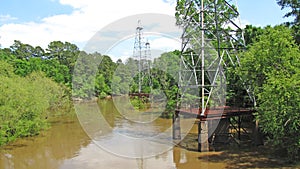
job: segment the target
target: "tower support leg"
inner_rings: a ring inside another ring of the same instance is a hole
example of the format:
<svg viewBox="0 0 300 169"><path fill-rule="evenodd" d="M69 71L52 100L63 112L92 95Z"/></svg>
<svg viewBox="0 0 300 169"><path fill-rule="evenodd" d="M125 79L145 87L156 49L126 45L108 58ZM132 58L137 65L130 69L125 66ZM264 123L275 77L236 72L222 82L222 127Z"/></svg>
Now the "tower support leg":
<svg viewBox="0 0 300 169"><path fill-rule="evenodd" d="M173 115L173 127L172 125L173 133L173 139L176 140L180 140L181 138L181 133L180 120L179 111L175 111L175 113Z"/></svg>
<svg viewBox="0 0 300 169"><path fill-rule="evenodd" d="M263 136L259 128L259 123L257 119L255 122L254 132L253 133L254 139L254 143L256 146L263 145Z"/></svg>
<svg viewBox="0 0 300 169"><path fill-rule="evenodd" d="M202 121L200 120L198 124L198 151L200 152L204 152L209 151L208 133L208 122L206 121Z"/></svg>

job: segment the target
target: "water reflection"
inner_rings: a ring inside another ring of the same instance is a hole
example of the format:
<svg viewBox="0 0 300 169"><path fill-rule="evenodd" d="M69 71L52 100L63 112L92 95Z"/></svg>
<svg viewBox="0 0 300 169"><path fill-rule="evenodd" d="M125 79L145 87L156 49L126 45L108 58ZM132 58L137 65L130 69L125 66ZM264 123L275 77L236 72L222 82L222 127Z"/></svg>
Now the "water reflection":
<svg viewBox="0 0 300 169"><path fill-rule="evenodd" d="M96 103L82 104L76 104L75 107L78 118L87 134L92 138L94 142L102 148L116 155L133 158L150 157L154 155L163 153L171 149L174 145L172 138L171 119L157 119L148 123L138 123L125 118L121 115L119 111L114 108L114 104L111 99L110 101L101 101L98 106ZM142 116L151 116L153 112L141 112Z"/></svg>

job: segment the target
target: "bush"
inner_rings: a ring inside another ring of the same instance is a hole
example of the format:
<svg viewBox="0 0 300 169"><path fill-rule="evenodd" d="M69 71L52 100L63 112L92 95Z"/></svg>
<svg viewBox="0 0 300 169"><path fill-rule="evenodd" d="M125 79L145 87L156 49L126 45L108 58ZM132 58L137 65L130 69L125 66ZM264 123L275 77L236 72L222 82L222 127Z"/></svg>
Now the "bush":
<svg viewBox="0 0 300 169"><path fill-rule="evenodd" d="M259 100L261 103L259 109L258 117L265 133L271 134L269 138L270 143L274 146L276 150L283 150L287 153L283 153L282 155L287 154L289 159L293 160L299 158L300 148L300 136L299 132L300 128L300 99L299 95L300 91L300 77L298 73L290 77L284 77L283 75L279 75L269 78L267 82L263 87L264 88L263 92L259 94Z"/></svg>
<svg viewBox="0 0 300 169"><path fill-rule="evenodd" d="M0 70L5 70L6 72L0 74L0 93L1 91L0 100L0 146L14 140L19 137L24 137L31 136L39 134L41 130L47 128L47 124L46 119L48 115L47 110L59 107L68 100L68 98L64 89L50 79L46 77L41 73L33 73L26 77L21 77L13 74L13 70L10 65L0 60Z"/></svg>
<svg viewBox="0 0 300 169"><path fill-rule="evenodd" d="M262 34L257 39L241 57L241 65L240 73L244 79L251 83L256 94L258 110L257 116L260 123L260 126L264 133L269 136L269 142L277 149L284 150L288 155L289 159L293 159L299 156L300 144L300 136L299 132L300 128L300 117L299 113L300 109L300 99L299 95L300 91L300 68L300 53L299 46L296 45L291 35L291 31L288 27L282 26L278 26L272 27L268 26L262 30Z"/></svg>

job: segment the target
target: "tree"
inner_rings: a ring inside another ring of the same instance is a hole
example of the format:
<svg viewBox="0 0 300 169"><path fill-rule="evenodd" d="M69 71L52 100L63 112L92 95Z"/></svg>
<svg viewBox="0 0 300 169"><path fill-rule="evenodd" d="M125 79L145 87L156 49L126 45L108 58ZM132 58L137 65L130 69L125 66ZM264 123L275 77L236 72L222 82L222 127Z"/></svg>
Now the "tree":
<svg viewBox="0 0 300 169"><path fill-rule="evenodd" d="M115 64L110 57L106 55L102 55L102 56L98 53L94 53L95 58L96 57L100 57L101 58L101 62L98 67L98 75L100 76L102 75L105 79L105 81L106 85L111 86L111 83L113 75L115 71L117 64L116 66L116 62ZM110 92L107 94L111 94Z"/></svg>
<svg viewBox="0 0 300 169"><path fill-rule="evenodd" d="M295 43L292 36L292 29L282 25L281 26L269 27L264 28L262 34L257 37L257 41L250 45L248 50L241 55L241 63L240 74L246 79L252 83L258 102L258 108L257 119L259 120L262 130L269 135L270 144L274 146L277 149L282 149L286 151L291 159L300 152L300 137L299 133L300 125L299 108L300 110L299 83L300 61L300 52L298 47Z"/></svg>
<svg viewBox="0 0 300 169"><path fill-rule="evenodd" d="M67 42L64 43L60 41L54 41L49 43L47 50L46 48L47 53L46 53L44 58L47 59L53 59L58 61L60 65L63 65L67 67L68 69L68 71L64 72L65 80L66 80L65 83L67 86L71 87L72 75L74 68L74 66L80 52L78 47L74 44Z"/></svg>
<svg viewBox="0 0 300 169"><path fill-rule="evenodd" d="M300 153L300 136L299 132L300 128L300 95L299 97L300 89L300 70L298 73L290 75L282 74L280 73L270 76L266 82L263 86L263 91L258 94L258 99L260 103L258 110L258 118L262 127L263 132L268 133L270 141L277 151L279 149L282 155L287 155L290 160L294 160L299 157Z"/></svg>
<svg viewBox="0 0 300 169"><path fill-rule="evenodd" d="M74 44L67 42L64 43L60 41L53 41L52 43L51 41L46 50L48 51L47 56L48 59L57 59L60 63L61 64L66 65L69 69L71 74L74 68L74 65L78 56L80 52L78 47Z"/></svg>
<svg viewBox="0 0 300 169"><path fill-rule="evenodd" d="M24 44L20 42L22 41L15 40L13 45L9 48L11 48L12 55L13 54L19 59L27 60L31 58L32 56L33 58L33 55L35 48L28 44Z"/></svg>
<svg viewBox="0 0 300 169"><path fill-rule="evenodd" d="M96 92L95 90L97 96L101 97L99 98L104 98L108 95L111 94L111 89L109 85L105 82L105 76L104 78L103 74L99 74L96 76L95 83L95 88Z"/></svg>
<svg viewBox="0 0 300 169"><path fill-rule="evenodd" d="M113 72L113 76L111 84L112 90L112 94L117 94L117 95L121 94L135 93L138 91L138 87L137 82L138 84L138 78L135 78L135 80L133 80L134 76L137 76L138 67L136 66L138 65L137 61L132 58L128 58L125 62L125 63L120 62L120 60L118 60L116 64L117 64L115 71Z"/></svg>
<svg viewBox="0 0 300 169"><path fill-rule="evenodd" d="M0 49L0 60L4 60L10 63L17 58L16 57L16 56L11 53L11 49L9 48L3 48L5 49Z"/></svg>
<svg viewBox="0 0 300 169"><path fill-rule="evenodd" d="M258 36L258 40L251 45L247 51L241 54L241 66L240 70L241 76L249 81L253 84L256 93L260 93L263 85L268 77L268 74L274 71L279 71L283 73L290 74L295 73L295 67L299 66L299 58L297 55L297 46L294 42L293 38L291 35L292 30L284 26L276 26L273 28L269 26L263 30L262 35Z"/></svg>
<svg viewBox="0 0 300 169"><path fill-rule="evenodd" d="M119 65L123 64L121 59L118 59L116 62L117 65Z"/></svg>
<svg viewBox="0 0 300 169"><path fill-rule="evenodd" d="M163 53L160 57L156 58L153 63L152 76L153 89L157 90L158 91L163 92L167 100L166 105L166 109L164 113L162 115L165 117L170 117L175 110L177 102L178 89L178 79L179 81L178 73L180 66L179 59L180 61L180 51L176 50L175 51ZM158 97L161 97L159 93L158 92Z"/></svg>
<svg viewBox="0 0 300 169"><path fill-rule="evenodd" d="M244 29L244 37L246 45L246 46L250 45L255 42L258 41L258 37L263 33L263 29L261 27L257 27L252 25L246 25L246 27Z"/></svg>
<svg viewBox="0 0 300 169"><path fill-rule="evenodd" d="M295 17L294 21L292 22L288 22L287 25L292 27L294 31L294 36L296 40L297 43L300 44L300 5L299 0L277 0L278 5L282 6L281 7L281 9L283 9L287 8L291 10L287 14L286 13L284 17L291 17L289 16Z"/></svg>
<svg viewBox="0 0 300 169"><path fill-rule="evenodd" d="M45 72L46 76L52 78L55 82L66 85L66 86L71 87L70 83L71 79L71 75L69 74L69 70L67 66L65 65L60 64L58 60L52 59L44 59L38 58L41 62L40 69L38 70ZM29 61L33 62L33 58ZM39 62L34 62L34 64L37 64Z"/></svg>
<svg viewBox="0 0 300 169"><path fill-rule="evenodd" d="M68 97L67 97L64 89L56 83L39 72L35 72L25 77L18 76L13 73L14 67L5 61L0 61L0 89L1 93L0 98L0 146L14 140L19 137L25 137L39 134L41 130L47 127L46 117L48 116L46 110L58 108L65 103L67 103Z"/></svg>
<svg viewBox="0 0 300 169"><path fill-rule="evenodd" d="M290 11L286 14L285 15L284 17L288 17L292 16L296 18L294 20L293 22L289 22L289 24L294 25L296 25L300 23L300 5L299 0L277 0L278 5L280 5L282 9L288 8L292 10Z"/></svg>
<svg viewBox="0 0 300 169"><path fill-rule="evenodd" d="M32 55L34 57L40 58L44 58L45 57L45 53L44 49L39 46L38 46L34 48Z"/></svg>
<svg viewBox="0 0 300 169"><path fill-rule="evenodd" d="M94 54L88 54L85 52L81 52L80 55L77 60L74 71L73 76L72 83L73 97L88 99L92 98L96 96L95 91L95 86L96 82L95 82L97 71L97 66L99 66L95 64L99 63L100 57L95 57Z"/></svg>

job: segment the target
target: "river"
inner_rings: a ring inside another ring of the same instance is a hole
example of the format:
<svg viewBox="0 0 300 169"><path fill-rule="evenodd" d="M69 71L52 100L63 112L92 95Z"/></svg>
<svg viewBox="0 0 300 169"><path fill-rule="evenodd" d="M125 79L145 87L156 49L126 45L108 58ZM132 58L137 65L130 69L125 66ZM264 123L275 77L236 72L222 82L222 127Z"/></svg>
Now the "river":
<svg viewBox="0 0 300 169"><path fill-rule="evenodd" d="M82 127L76 115L68 115L68 116L51 119L51 126L48 130L37 136L33 137L20 139L0 149L0 168L3 169L121 169L125 168L132 169L150 169L154 168L169 169L173 169L230 168L240 168L265 167L274 167L278 164L273 160L262 156L255 151L249 151L241 153L233 151L233 152L218 151L214 152L200 153L195 150L197 131L197 126L193 125L189 131L187 139L178 145L165 150L158 154L143 158L138 158L126 157L116 154L114 149L111 152L107 149L100 146L96 139L90 137ZM117 143L112 139L122 131L123 134L130 130L120 130L129 125L117 112L114 107L112 101L99 101L99 106L108 123L111 127L112 132L104 131L102 140L106 141L107 145L121 149L125 146L125 149L134 149L139 145L129 144L125 144L120 139ZM164 131L164 127L169 128L171 123L170 119L165 119L159 118L150 124L156 131ZM92 111L89 104L81 104L84 112ZM274 163L270 166L268 162Z"/></svg>

